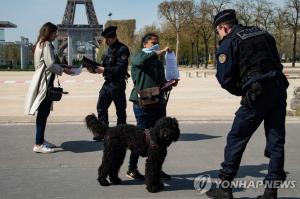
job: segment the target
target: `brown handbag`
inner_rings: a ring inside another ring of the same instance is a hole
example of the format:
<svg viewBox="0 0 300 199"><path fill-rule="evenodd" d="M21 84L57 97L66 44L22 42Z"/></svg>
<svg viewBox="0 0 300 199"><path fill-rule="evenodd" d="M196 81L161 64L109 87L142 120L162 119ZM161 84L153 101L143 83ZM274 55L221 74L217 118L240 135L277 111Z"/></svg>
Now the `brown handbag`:
<svg viewBox="0 0 300 199"><path fill-rule="evenodd" d="M149 109L157 107L160 105L160 91L159 87L151 87L153 88L148 88L140 90L137 89L137 90L139 101L140 106L145 109Z"/></svg>

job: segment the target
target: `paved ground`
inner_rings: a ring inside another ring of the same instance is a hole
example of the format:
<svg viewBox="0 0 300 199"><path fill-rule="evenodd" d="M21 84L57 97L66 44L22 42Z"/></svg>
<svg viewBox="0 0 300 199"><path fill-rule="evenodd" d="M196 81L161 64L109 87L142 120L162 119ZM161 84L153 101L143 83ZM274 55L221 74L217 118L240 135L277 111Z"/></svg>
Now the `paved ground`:
<svg viewBox="0 0 300 199"><path fill-rule="evenodd" d="M172 90L168 106L168 114L182 120L231 120L234 113L239 105L240 98L231 95L220 87L213 73L210 71L204 79L200 74L198 78L195 77L195 71L192 71L192 75L190 78L186 77L187 71L181 71L181 79L177 87ZM63 75L60 79L65 90L71 93L64 96L60 102L54 104L54 109L49 118L49 122L74 121L82 121L84 116L92 112L96 112L96 105L99 91L104 81L101 76L83 72L81 75L72 77L72 76ZM21 83L16 83L0 84L0 123L15 122L34 122L35 118L33 117L24 116L24 107L25 99L29 84L24 82L31 80L33 72L0 72L0 80L5 81L16 81ZM288 90L288 108L291 100L294 87L300 86L300 79L290 79L290 86ZM134 122L134 118L132 108L132 103L128 102L127 112L128 116L128 121ZM114 104L109 109L110 121L116 121ZM126 91L128 99L133 86L131 80L129 80Z"/></svg>
<svg viewBox="0 0 300 199"><path fill-rule="evenodd" d="M29 199L41 198L45 199L120 198L207 198L197 195L193 187L193 181L198 175L208 174L215 178L223 157L223 151L227 132L230 128L234 113L239 105L239 98L232 96L220 88L212 73L208 73L204 79L202 72L197 79L195 72L189 77L188 71L181 71L181 79L177 88L172 91L168 107L168 115L176 117L180 122L182 133L180 141L171 146L164 168L166 172L172 175L174 179L165 182L166 191L156 194L149 194L145 189L143 182L138 182L126 179L125 174L128 161L128 154L119 176L124 180L122 185L104 188L99 186L96 181L97 169L100 163L103 147L102 143L93 142L82 122L85 115L96 111L95 108L99 89L103 82L103 78L85 72L79 76L74 77L66 76L61 77L62 85L70 94L54 105L54 109L49 118L49 123L46 130L46 137L51 141L60 146L55 154L40 155L32 152L32 148L34 141L34 117L23 115L23 107L28 86L26 82L30 80L33 72L0 72L0 199L16 199L20 198ZM249 180L261 180L266 172L268 160L263 155L265 141L263 132L261 127L249 144L242 162L239 178ZM300 119L295 117L287 117L286 165L286 169L289 174L288 179L300 182L299 157ZM254 198L263 189L254 189L242 190L238 189L234 195L238 198ZM280 190L279 198L300 198L300 189L298 185L295 189ZM291 86L288 91L288 107L293 92L293 88L300 85L299 79L290 79ZM132 104L128 102L127 112L129 123L135 123L132 108ZM114 106L110 106L110 122L114 124L116 120ZM130 80L126 92L128 97L133 86ZM140 170L144 170L144 158L139 162Z"/></svg>
<svg viewBox="0 0 300 199"><path fill-rule="evenodd" d="M129 154L128 153L120 173L123 183L122 185L106 187L100 187L96 181L97 169L99 165L103 147L102 142L91 142L91 137L83 124L49 124L46 131L47 138L60 146L57 153L51 154L36 154L32 152L34 133L34 125L0 125L0 199L34 199L41 198L45 199L122 198L207 198L197 195L193 187L193 181L198 175L208 174L216 178L219 165L223 158L223 150L227 132L230 127L230 122L185 122L181 121L180 126L182 131L181 140L171 146L165 163L163 167L166 172L172 175L172 180L165 182L166 187L165 191L155 194L151 194L146 191L143 182L130 180L125 177ZM266 172L268 160L262 156L265 144L263 131L260 127L250 142L242 160L242 165L238 177L243 180L261 180ZM299 155L300 148L299 141L300 137L299 130L300 122L288 122L287 127L286 156L286 170L288 174L288 179L300 182ZM279 191L279 198L286 199L300 198L300 188L298 183L296 189L285 189ZM253 198L264 190L258 189L236 190L235 198ZM139 163L140 170L144 173L144 158Z"/></svg>

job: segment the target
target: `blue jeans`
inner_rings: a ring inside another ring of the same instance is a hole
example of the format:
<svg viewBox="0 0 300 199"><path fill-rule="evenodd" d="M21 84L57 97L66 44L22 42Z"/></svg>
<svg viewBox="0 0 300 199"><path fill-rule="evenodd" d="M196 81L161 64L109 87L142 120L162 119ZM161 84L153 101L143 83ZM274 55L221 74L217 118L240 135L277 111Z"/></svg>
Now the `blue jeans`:
<svg viewBox="0 0 300 199"><path fill-rule="evenodd" d="M137 127L143 129L148 129L154 126L157 120L158 120L162 117L166 116L166 109L164 105L161 105L160 107L153 109L149 110L145 110L140 107L138 103L134 103L133 105L133 109L137 123ZM131 152L128 169L131 170L136 170L139 157L139 155L132 152Z"/></svg>
<svg viewBox="0 0 300 199"><path fill-rule="evenodd" d="M45 98L41 103L39 106L38 111L38 113L36 119L36 139L35 143L36 145L40 145L44 143L44 134L46 126L47 119L50 113L52 102L46 99L48 98Z"/></svg>

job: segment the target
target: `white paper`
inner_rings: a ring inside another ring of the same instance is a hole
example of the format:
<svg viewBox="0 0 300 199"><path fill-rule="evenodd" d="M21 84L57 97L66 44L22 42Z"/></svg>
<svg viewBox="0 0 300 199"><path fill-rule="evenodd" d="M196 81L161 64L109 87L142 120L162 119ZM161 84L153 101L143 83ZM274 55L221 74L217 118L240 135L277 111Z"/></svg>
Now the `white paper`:
<svg viewBox="0 0 300 199"><path fill-rule="evenodd" d="M179 72L176 59L175 53L172 50L171 52L167 52L165 55L166 65L166 78L168 81L171 80L175 80L179 79Z"/></svg>
<svg viewBox="0 0 300 199"><path fill-rule="evenodd" d="M71 76L76 76L80 74L81 74L82 70L82 65L79 66L81 67L76 68L78 67L74 68L76 67L72 68L71 67L71 72L72 72Z"/></svg>

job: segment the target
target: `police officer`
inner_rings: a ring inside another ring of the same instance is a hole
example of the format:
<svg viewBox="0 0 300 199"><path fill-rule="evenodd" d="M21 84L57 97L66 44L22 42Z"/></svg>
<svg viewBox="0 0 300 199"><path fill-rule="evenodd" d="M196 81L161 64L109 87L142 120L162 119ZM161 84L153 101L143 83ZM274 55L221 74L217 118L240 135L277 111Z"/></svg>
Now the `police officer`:
<svg viewBox="0 0 300 199"><path fill-rule="evenodd" d="M105 38L105 42L108 46L105 51L102 61L102 65L97 68L95 72L103 74L105 81L100 91L98 100L97 104L97 108L98 116L99 120L109 125L108 113L108 109L112 102L114 102L116 108L117 120L117 124L126 124L126 97L125 93L126 85L126 80L129 76L127 71L128 67L128 60L130 53L128 47L119 41L116 34L117 26L109 26L102 32L102 36ZM95 137L93 138L96 140L99 138Z"/></svg>
<svg viewBox="0 0 300 199"><path fill-rule="evenodd" d="M247 27L238 24L235 10L229 9L219 12L214 19L214 25L221 40L219 47L216 53L217 69L216 77L223 88L235 96L242 96L241 105L237 111L233 123L232 127L227 137L227 143L225 149L224 161L221 165L219 176L223 184L230 183L234 178L238 171L243 153L252 135L263 121L265 130L266 144L264 155L270 159L268 173L264 179L265 185L265 190L263 195L257 197L261 199L272 199L277 198L277 189L280 183L286 179L286 174L284 170L285 119L286 113L286 90L288 86L288 82L282 71L283 67L281 64L274 38L267 32L257 27ZM210 198L233 198L232 192L231 188L221 186L220 188L211 189L207 194Z"/></svg>

